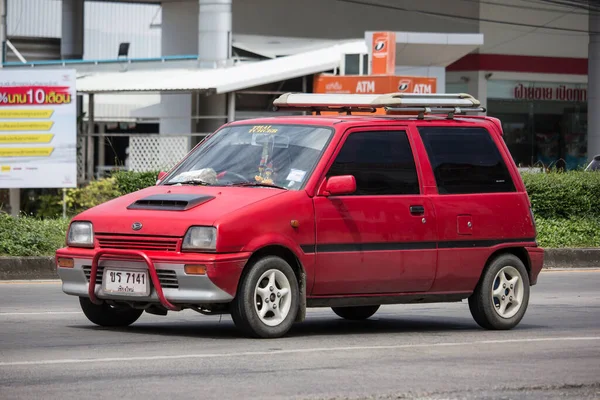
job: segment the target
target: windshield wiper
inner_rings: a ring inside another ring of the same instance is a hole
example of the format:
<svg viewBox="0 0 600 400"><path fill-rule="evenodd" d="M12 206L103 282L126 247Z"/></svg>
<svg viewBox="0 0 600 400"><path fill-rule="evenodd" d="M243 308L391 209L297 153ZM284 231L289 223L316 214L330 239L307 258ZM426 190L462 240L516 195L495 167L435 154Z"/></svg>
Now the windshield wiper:
<svg viewBox="0 0 600 400"><path fill-rule="evenodd" d="M288 190L287 188L277 185L268 183L254 182L241 182L237 183L233 183L228 186L254 186L269 187L276 188L284 190Z"/></svg>
<svg viewBox="0 0 600 400"><path fill-rule="evenodd" d="M173 182L165 183L165 185L174 185L179 184L186 185L194 185L192 184L206 186L211 185L211 183L198 179L190 179L188 180L187 180L179 182Z"/></svg>

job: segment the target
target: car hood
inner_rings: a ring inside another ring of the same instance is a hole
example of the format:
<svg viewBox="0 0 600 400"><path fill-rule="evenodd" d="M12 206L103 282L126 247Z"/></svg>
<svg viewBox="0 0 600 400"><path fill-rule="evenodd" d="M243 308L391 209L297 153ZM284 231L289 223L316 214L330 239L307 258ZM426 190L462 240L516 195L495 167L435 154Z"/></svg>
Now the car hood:
<svg viewBox="0 0 600 400"><path fill-rule="evenodd" d="M282 189L255 187L219 187L197 186L154 186L112 200L90 209L78 215L75 220L92 221L95 232L99 234L125 234L171 236L184 236L189 226L194 225L213 225L220 217L254 203L285 193ZM141 224L141 229L137 230L132 229L135 223Z"/></svg>

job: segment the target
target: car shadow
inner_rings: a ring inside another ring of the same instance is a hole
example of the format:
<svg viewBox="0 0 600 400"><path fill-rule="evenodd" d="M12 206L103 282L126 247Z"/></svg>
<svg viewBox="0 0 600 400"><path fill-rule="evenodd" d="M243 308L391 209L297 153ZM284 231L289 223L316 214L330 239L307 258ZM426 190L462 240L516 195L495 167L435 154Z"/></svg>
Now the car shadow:
<svg viewBox="0 0 600 400"><path fill-rule="evenodd" d="M327 336L358 335L403 334L426 333L477 332L487 332L483 328L479 327L472 319L459 317L449 318L431 316L423 317L415 317L375 316L370 319L361 321L348 321L334 315L313 317L309 315L304 322L294 324L285 337L292 338ZM217 319L203 320L199 317L198 321L184 321L146 322L142 319L129 327L121 328L106 328L93 325L71 325L70 328L94 331L107 331L122 334L138 334L171 337L182 337L216 339L248 339L235 327L229 315L223 315L221 320ZM513 331L533 330L543 328L532 324L521 323Z"/></svg>

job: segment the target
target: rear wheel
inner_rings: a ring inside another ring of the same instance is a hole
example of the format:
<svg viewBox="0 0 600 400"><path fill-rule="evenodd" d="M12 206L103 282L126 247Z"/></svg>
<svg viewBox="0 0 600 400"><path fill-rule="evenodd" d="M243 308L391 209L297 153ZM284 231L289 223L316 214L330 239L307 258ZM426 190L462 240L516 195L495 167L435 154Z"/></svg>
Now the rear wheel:
<svg viewBox="0 0 600 400"><path fill-rule="evenodd" d="M368 319L377 312L381 305L376 305L374 306L364 306L342 307L332 307L333 312L339 316L345 319L350 320L361 320Z"/></svg>
<svg viewBox="0 0 600 400"><path fill-rule="evenodd" d="M482 328L497 330L506 330L511 329L518 325L525 313L529 302L530 288L529 276L523 262L517 257L511 254L503 254L494 259L485 270L481 279L474 292L469 298L469 308L474 319Z"/></svg>
<svg viewBox="0 0 600 400"><path fill-rule="evenodd" d="M143 312L143 310L134 309L128 306L112 306L106 303L98 305L91 302L89 298L81 297L79 299L81 308L88 319L95 324L105 327L121 327L128 326L137 321Z"/></svg>
<svg viewBox="0 0 600 400"><path fill-rule="evenodd" d="M255 262L243 277L235 299L231 305L231 315L236 326L249 337L270 338L281 337L287 333L295 321L299 305L299 288L297 279L290 265L284 260L275 256L267 256Z"/></svg>

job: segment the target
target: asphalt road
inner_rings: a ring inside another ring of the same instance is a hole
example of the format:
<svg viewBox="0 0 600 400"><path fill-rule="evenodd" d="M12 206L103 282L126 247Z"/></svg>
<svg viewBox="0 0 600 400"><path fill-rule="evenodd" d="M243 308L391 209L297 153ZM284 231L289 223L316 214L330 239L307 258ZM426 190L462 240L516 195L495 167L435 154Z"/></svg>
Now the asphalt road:
<svg viewBox="0 0 600 400"><path fill-rule="evenodd" d="M563 398L600 399L600 272L596 271L543 271L537 286L533 287L530 307L520 326L509 332L493 332L480 329L471 318L466 303L383 307L370 321L350 322L340 319L328 309L310 309L307 321L294 327L287 338L273 340L252 340L240 338L229 317L208 317L188 311L162 317L146 314L128 329L114 330L95 327L79 312L77 299L62 294L59 283L0 283L0 399L53 399L114 398L137 399L159 398L174 399L345 399L349 398L480 399Z"/></svg>

